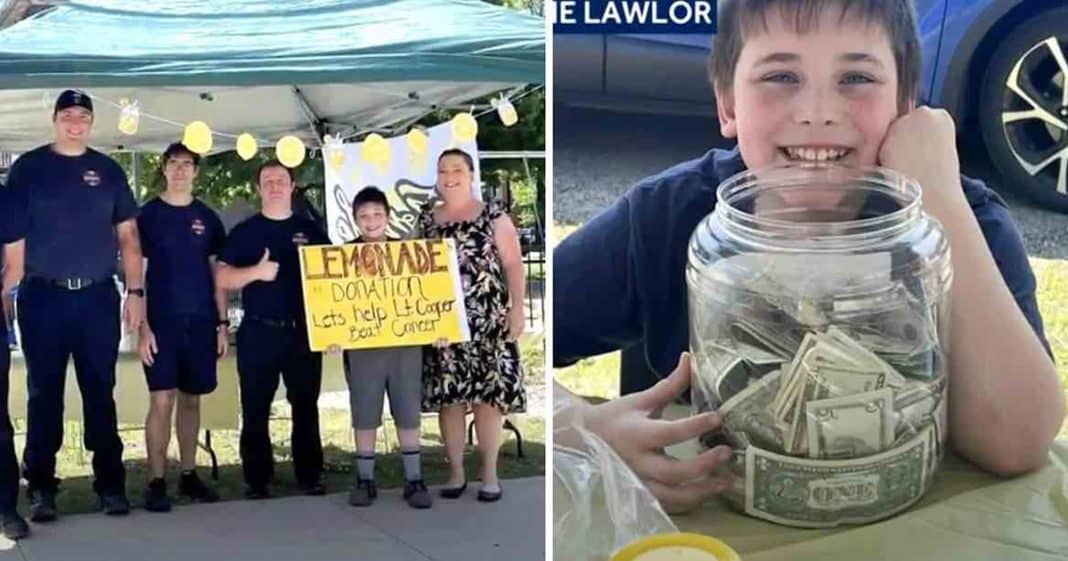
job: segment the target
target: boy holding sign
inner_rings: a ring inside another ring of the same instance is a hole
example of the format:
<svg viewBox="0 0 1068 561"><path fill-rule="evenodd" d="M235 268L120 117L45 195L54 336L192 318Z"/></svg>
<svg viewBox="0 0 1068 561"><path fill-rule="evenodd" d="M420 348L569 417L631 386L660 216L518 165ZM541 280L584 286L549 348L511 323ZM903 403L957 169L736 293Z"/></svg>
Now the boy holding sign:
<svg viewBox="0 0 1068 561"><path fill-rule="evenodd" d="M370 506L378 494L374 479L375 447L378 428L381 424L384 392L389 391L390 409L398 432L406 481L403 497L411 507L419 509L431 508L433 502L421 475L421 457L419 436L422 381L422 348L418 346L351 350L345 352L346 377L349 386L353 426L356 432L357 448L357 480L350 492L349 501L352 506ZM352 243L396 241L386 236L390 212L388 201L385 194L377 188L368 187L357 193L352 206L353 218L361 234Z"/></svg>

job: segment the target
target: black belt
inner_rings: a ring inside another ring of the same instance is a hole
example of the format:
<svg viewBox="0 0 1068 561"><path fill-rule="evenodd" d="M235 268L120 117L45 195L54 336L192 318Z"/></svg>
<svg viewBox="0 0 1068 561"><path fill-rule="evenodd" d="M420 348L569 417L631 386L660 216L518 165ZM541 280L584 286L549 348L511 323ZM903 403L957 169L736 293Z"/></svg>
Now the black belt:
<svg viewBox="0 0 1068 561"><path fill-rule="evenodd" d="M54 287L62 288L67 290L74 291L80 290L91 286L114 282L112 278L95 279L78 277L64 278L52 278L34 275L27 275L26 281L39 282Z"/></svg>
<svg viewBox="0 0 1068 561"><path fill-rule="evenodd" d="M294 329L300 327L304 327L302 323L296 320L285 320L272 318L268 318L254 315L245 315L246 319L272 327L281 328L287 328Z"/></svg>

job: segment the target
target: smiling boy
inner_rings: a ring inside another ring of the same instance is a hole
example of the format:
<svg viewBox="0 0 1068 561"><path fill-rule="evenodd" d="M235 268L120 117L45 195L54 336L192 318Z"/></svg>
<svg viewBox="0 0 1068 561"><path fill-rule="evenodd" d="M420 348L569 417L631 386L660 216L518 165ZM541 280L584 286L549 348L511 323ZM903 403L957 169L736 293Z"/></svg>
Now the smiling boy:
<svg viewBox="0 0 1068 561"><path fill-rule="evenodd" d="M1064 395L1054 371L1035 298L1035 280L1019 235L1003 201L980 182L960 176L953 121L945 111L916 106L920 60L914 11L909 1L757 0L723 2L709 69L715 92L722 135L738 141L735 150L714 150L643 181L559 245L555 253L554 365L562 367L579 359L641 343L649 366L666 378L649 390L585 410L586 425L613 446L669 510L685 510L729 485L726 479L705 476L730 455L723 445L684 462L663 455L663 446L691 438L720 426L715 412L672 423L648 418L688 387L690 361L678 357L687 347L688 333L684 275L688 240L696 225L713 209L717 184L741 170L804 160L827 160L892 168L917 180L923 188L922 207L943 224L950 244L955 275L951 291L950 438L958 452L987 471L1008 476L1041 466L1064 417Z"/></svg>

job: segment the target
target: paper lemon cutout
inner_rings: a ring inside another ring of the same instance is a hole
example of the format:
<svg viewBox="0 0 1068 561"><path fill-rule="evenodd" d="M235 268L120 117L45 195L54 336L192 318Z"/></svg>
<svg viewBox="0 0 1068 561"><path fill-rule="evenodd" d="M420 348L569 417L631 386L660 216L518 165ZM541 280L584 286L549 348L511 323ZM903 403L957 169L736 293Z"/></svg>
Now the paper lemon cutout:
<svg viewBox="0 0 1068 561"><path fill-rule="evenodd" d="M279 140L276 145L276 156L281 163L287 167L292 168L296 168L304 161L306 149L304 143L298 138L291 135L287 135Z"/></svg>
<svg viewBox="0 0 1068 561"><path fill-rule="evenodd" d="M376 133L372 133L364 140L361 151L361 154L364 160L375 165L381 170L385 168L388 164L390 159L390 148L388 142L380 135Z"/></svg>
<svg viewBox="0 0 1068 561"><path fill-rule="evenodd" d="M428 138L423 130L416 128L409 131L406 136L406 142L412 156L422 156L426 154L428 145Z"/></svg>
<svg viewBox="0 0 1068 561"><path fill-rule="evenodd" d="M213 144L212 133L207 124L202 121L194 121L185 127L182 143L193 152L202 155L208 153L211 149Z"/></svg>
<svg viewBox="0 0 1068 561"><path fill-rule="evenodd" d="M258 150L258 144L255 138L250 133L243 133L237 138L236 145L236 150L238 154L243 160L248 161L254 157Z"/></svg>
<svg viewBox="0 0 1068 561"><path fill-rule="evenodd" d="M476 121L470 113L459 113L451 120L452 126L453 137L460 142L471 142L476 138L478 130L478 126Z"/></svg>

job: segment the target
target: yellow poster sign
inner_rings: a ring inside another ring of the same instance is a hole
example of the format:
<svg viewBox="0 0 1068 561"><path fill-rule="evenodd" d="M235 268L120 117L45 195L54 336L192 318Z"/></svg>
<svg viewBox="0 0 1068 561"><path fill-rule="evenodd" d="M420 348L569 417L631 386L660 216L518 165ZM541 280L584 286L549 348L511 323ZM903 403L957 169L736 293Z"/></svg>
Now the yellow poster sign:
<svg viewBox="0 0 1068 561"><path fill-rule="evenodd" d="M419 345L431 344L443 338L451 342L462 342L470 339L454 241L448 240L412 240L330 246L306 246L301 248L302 283L311 350L322 351L334 345L347 349Z"/></svg>

